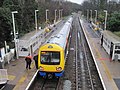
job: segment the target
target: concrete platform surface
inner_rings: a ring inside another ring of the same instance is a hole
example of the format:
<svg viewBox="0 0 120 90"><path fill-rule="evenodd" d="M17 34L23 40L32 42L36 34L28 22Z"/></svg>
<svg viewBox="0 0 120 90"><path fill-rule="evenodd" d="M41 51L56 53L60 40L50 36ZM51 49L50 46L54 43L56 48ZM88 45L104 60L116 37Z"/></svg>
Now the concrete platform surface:
<svg viewBox="0 0 120 90"><path fill-rule="evenodd" d="M24 59L25 58L20 58L17 60L9 62L11 63L5 66L5 68L6 68L8 72L8 76L9 80L6 86L3 90L25 90L25 89L32 78L37 70L36 70L34 66L35 66L34 61L32 61L31 68L32 69L26 70L25 62L26 63Z"/></svg>
<svg viewBox="0 0 120 90"><path fill-rule="evenodd" d="M80 19L82 27L86 36L91 50L95 60L94 60L98 68L99 73L103 84L104 84L104 89L107 90L119 90L120 88L120 62L118 61L112 61L109 59L109 55L106 52L102 46L101 48L100 41L100 37L95 33L97 32L93 30L88 26L90 26L90 22L89 24L86 20L83 19Z"/></svg>

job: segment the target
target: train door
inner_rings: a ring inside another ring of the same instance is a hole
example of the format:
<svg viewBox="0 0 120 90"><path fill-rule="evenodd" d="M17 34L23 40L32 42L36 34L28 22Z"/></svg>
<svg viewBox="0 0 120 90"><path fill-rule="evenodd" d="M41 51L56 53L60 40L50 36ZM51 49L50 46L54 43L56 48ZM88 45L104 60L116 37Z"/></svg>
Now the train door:
<svg viewBox="0 0 120 90"><path fill-rule="evenodd" d="M101 47L103 44L103 36L102 34L101 41Z"/></svg>
<svg viewBox="0 0 120 90"><path fill-rule="evenodd" d="M110 57L112 58L113 51L113 47L114 45L111 41L110 52Z"/></svg>

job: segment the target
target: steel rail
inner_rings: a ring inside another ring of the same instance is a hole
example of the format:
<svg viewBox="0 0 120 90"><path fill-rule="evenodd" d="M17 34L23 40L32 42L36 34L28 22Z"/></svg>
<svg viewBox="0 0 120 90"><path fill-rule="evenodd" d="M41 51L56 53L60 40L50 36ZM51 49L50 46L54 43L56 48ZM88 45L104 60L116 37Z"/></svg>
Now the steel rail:
<svg viewBox="0 0 120 90"><path fill-rule="evenodd" d="M77 55L77 51L78 53L77 48L77 43L78 45L77 40L77 34L76 36L76 41L75 45L76 43L75 47L76 45L75 51L76 49L76 58L75 56L76 64L76 90L78 90L78 66Z"/></svg>
<svg viewBox="0 0 120 90"><path fill-rule="evenodd" d="M87 64L88 72L89 72L90 80L92 88L92 90L95 90L94 87L92 79L91 73L88 60L86 51L85 44L83 38L81 38L82 46L83 46L83 50L85 55L85 59ZM82 37L83 37L82 33L81 36ZM79 20L79 19L78 18L78 20Z"/></svg>

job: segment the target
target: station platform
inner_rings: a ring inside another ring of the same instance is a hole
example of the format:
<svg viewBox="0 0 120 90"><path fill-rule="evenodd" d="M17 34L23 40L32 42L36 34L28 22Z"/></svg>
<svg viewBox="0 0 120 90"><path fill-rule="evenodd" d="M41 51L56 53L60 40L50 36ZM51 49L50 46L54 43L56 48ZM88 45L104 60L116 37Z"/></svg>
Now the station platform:
<svg viewBox="0 0 120 90"><path fill-rule="evenodd" d="M37 69L35 68L35 64L34 60L32 60L31 67L31 69L27 70L26 68L26 64L25 57L19 57L19 59L15 60L14 59L9 62L11 63L7 64L6 64L4 68L7 69L8 75L8 79L9 79L6 85L5 86L2 90L28 90L25 88L28 88L29 82L30 84L32 78L36 75ZM55 25L57 26L53 27L53 31L55 32L52 32L52 36L53 35L59 32L60 28L61 29L65 22L67 18L64 20L58 21ZM31 31L33 32L28 33L24 36L21 38L19 39L23 39L26 40L33 36L35 33L36 35L36 31ZM50 38L49 34L48 36L47 36L43 38L45 42L46 41L47 41L48 38ZM38 53L38 49L36 50L32 54L33 57L35 52L36 54Z"/></svg>
<svg viewBox="0 0 120 90"><path fill-rule="evenodd" d="M26 58L20 58L17 60L9 62L11 63L7 65L6 64L5 69L7 69L8 75L8 79L9 79L7 84L3 90L25 90L25 89L34 75L37 70L36 69L34 66L35 66L34 61L33 59L31 66L31 69L27 70L25 64L26 64L25 59Z"/></svg>
<svg viewBox="0 0 120 90"><path fill-rule="evenodd" d="M37 70L35 67L35 62L32 58L31 69L28 69L27 71L26 66L25 56L23 57L24 56L17 58L19 59L14 59L12 58L9 63L6 63L4 68L7 69L8 77L8 81L4 88L1 90L25 90L31 80L35 74ZM24 37L19 38L20 40L24 39L25 40L32 37L32 36L36 34L36 31L32 31L28 33L23 36ZM34 53L38 53L38 50L37 50L31 55L34 56ZM24 45L26 44L25 42Z"/></svg>
<svg viewBox="0 0 120 90"><path fill-rule="evenodd" d="M91 50L92 55L98 71L100 78L104 88L104 90L120 90L120 69L119 71L120 67L120 62L118 61L112 61L110 58L109 60L109 55L107 53L104 49L105 48L101 47L100 42L100 37L101 36L97 35L96 31L92 30L91 26L90 28L90 23L89 23L84 19L81 18L80 20L82 28L84 32L88 42L89 46Z"/></svg>

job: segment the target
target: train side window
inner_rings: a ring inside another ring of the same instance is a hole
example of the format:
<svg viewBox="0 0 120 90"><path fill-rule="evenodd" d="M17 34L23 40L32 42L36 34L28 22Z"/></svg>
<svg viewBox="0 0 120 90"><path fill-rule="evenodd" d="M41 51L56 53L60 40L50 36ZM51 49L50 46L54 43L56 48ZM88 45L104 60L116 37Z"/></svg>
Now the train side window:
<svg viewBox="0 0 120 90"><path fill-rule="evenodd" d="M120 49L120 46L115 46L115 49Z"/></svg>
<svg viewBox="0 0 120 90"><path fill-rule="evenodd" d="M120 50L116 50L115 53L116 54L120 54Z"/></svg>
<svg viewBox="0 0 120 90"><path fill-rule="evenodd" d="M22 48L21 51L28 51L28 49L24 48Z"/></svg>

